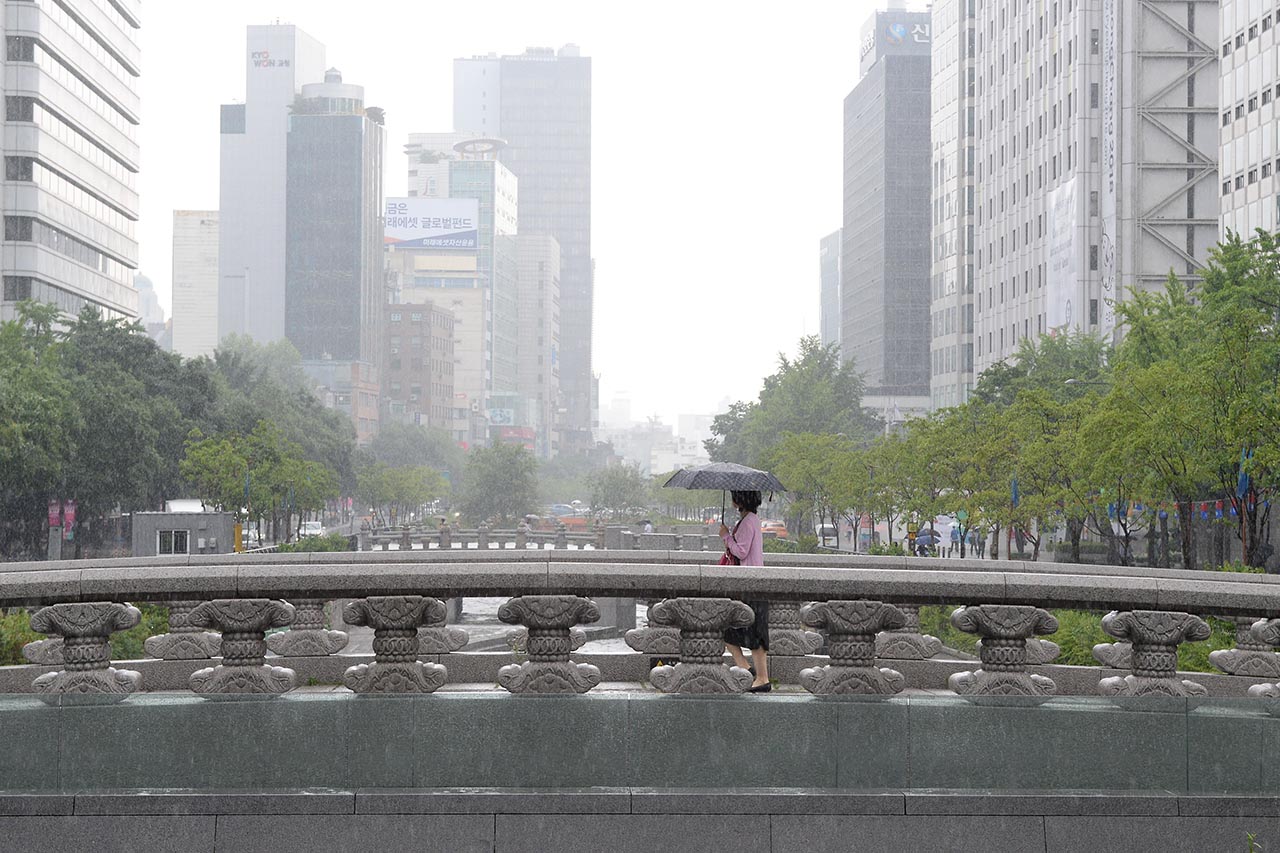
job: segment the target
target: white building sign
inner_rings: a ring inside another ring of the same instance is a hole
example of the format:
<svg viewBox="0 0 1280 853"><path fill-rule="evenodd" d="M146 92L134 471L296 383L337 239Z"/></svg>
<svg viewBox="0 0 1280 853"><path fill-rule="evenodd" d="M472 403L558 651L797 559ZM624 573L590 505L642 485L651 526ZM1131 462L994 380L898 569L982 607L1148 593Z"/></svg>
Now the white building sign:
<svg viewBox="0 0 1280 853"><path fill-rule="evenodd" d="M1077 203L1076 182L1073 178L1052 191L1049 198L1050 218L1050 231L1046 302L1047 327L1051 332L1061 330L1069 332L1079 328L1081 321L1078 302L1078 284L1076 235L1077 231Z"/></svg>
<svg viewBox="0 0 1280 853"><path fill-rule="evenodd" d="M475 249L478 245L479 202L475 199L387 198L384 225L385 242L398 248L438 248Z"/></svg>

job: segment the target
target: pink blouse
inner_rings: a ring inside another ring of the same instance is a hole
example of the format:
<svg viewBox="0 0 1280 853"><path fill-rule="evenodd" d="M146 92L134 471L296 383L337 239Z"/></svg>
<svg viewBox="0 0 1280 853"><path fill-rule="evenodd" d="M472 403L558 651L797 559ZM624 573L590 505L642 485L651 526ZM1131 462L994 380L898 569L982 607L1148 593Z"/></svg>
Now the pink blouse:
<svg viewBox="0 0 1280 853"><path fill-rule="evenodd" d="M728 550L739 559L741 565L754 566L763 566L763 548L760 519L756 513L747 513L736 526L736 534L732 531L724 535L723 539Z"/></svg>

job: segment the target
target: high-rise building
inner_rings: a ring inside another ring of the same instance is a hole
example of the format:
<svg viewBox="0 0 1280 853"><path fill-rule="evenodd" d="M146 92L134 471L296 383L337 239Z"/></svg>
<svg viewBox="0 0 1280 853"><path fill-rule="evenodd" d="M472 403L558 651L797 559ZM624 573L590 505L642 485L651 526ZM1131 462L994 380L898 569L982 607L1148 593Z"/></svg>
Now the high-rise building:
<svg viewBox="0 0 1280 853"><path fill-rule="evenodd" d="M1274 234L1280 227L1280 142L1276 135L1277 103L1280 98L1280 80L1276 73L1280 50L1277 32L1280 28L1280 9L1273 3L1247 2L1243 0L1222 0L1220 7L1220 109L1221 226L1223 238L1229 229L1250 240L1258 228Z"/></svg>
<svg viewBox="0 0 1280 853"><path fill-rule="evenodd" d="M138 306L137 319L153 340L158 340L164 331L167 323L151 278L141 273L134 276L133 285L138 297Z"/></svg>
<svg viewBox="0 0 1280 853"><path fill-rule="evenodd" d="M4 68L4 250L0 264L0 320L14 317L15 302L28 299L52 304L72 316L88 305L110 318L137 316L138 304L132 281L139 262L136 229L139 207L137 190L139 101L139 0L107 2L42 2L3 2Z"/></svg>
<svg viewBox="0 0 1280 853"><path fill-rule="evenodd" d="M820 240L819 252L820 328L821 343L825 346L834 345L838 347L840 343L840 270L841 232L838 230Z"/></svg>
<svg viewBox="0 0 1280 853"><path fill-rule="evenodd" d="M385 348L382 361L382 390L384 419L451 431L454 417L454 314L431 300L419 303L398 303L384 305L385 323ZM436 290L436 297L448 296L444 290Z"/></svg>
<svg viewBox="0 0 1280 853"><path fill-rule="evenodd" d="M1207 2L1165 3L1154 0L1102 0L1030 7L1024 4L979 4L974 19L973 145L965 145L965 169L971 155L974 191L975 373L1014 355L1021 340L1042 333L1081 331L1111 338L1116 332L1115 304L1134 290L1161 289L1170 271L1192 282L1218 235L1218 14Z"/></svg>
<svg viewBox="0 0 1280 853"><path fill-rule="evenodd" d="M294 25L254 25L247 28L245 102L221 105L219 288L219 335L246 334L263 343L285 338L287 140L290 116L303 84L322 81L325 68L325 47Z"/></svg>
<svg viewBox="0 0 1280 853"><path fill-rule="evenodd" d="M591 60L571 44L557 51L547 48L531 48L521 55L476 57L454 61L454 128L504 140L507 144L496 156L520 181L519 234L550 234L559 241L563 255L561 267L561 385L566 399L566 424L574 447L590 447L595 404L592 365L592 323L594 274L591 247Z"/></svg>
<svg viewBox="0 0 1280 853"><path fill-rule="evenodd" d="M382 110L364 105L363 87L342 82L341 74L332 68L325 74L325 82L304 84L297 106L290 117L287 145L285 332L305 360L333 359L377 365L381 344L379 331L382 320L383 276L382 180L385 145Z"/></svg>
<svg viewBox="0 0 1280 853"><path fill-rule="evenodd" d="M906 412L927 410L929 391L929 245L930 23L929 14L897 10L875 13L862 30L861 79L844 101L844 163L841 277L841 350L844 360L852 360L866 382L865 404L873 408Z"/></svg>
<svg viewBox="0 0 1280 853"><path fill-rule="evenodd" d="M305 83L288 122L287 144L285 333L302 356L304 369L322 386L341 394L349 378L358 441L372 440L379 417L378 391L384 302L382 182L385 146L382 109L365 106L363 87L344 83L337 69L329 69L322 83ZM344 384L338 389L324 383L332 376ZM366 396L372 396L372 416L366 415ZM335 362L349 367L333 369Z"/></svg>
<svg viewBox="0 0 1280 853"><path fill-rule="evenodd" d="M173 351L186 357L212 356L219 343L218 262L219 240L219 211L194 211L174 210L173 217L172 285L172 323Z"/></svg>
<svg viewBox="0 0 1280 853"><path fill-rule="evenodd" d="M477 137L475 133L464 131L453 132L411 133L404 150L409 159L407 193L410 198L449 198L449 162L464 156L458 148L471 149L477 147ZM495 141L482 146L486 148L499 144Z"/></svg>
<svg viewBox="0 0 1280 853"><path fill-rule="evenodd" d="M975 172L974 156L976 117L976 6L967 0L935 0L932 6L931 174L932 196L931 219L932 223L930 305L931 347L930 351L931 403L934 408L960 405L967 400L974 384L974 276Z"/></svg>
<svg viewBox="0 0 1280 853"><path fill-rule="evenodd" d="M520 395L529 401L529 423L512 427L531 431L536 452L540 458L549 459L559 454L559 410L562 404L559 385L560 315L560 273L561 249L554 237L547 235L521 235L516 238L518 262L519 334L519 368L517 386ZM531 437L517 434L521 438Z"/></svg>

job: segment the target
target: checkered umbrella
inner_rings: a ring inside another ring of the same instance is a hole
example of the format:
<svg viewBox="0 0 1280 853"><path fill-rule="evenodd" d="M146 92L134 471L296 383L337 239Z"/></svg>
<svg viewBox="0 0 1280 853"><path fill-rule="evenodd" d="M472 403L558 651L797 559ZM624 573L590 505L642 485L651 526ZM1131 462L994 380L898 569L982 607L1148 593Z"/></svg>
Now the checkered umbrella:
<svg viewBox="0 0 1280 853"><path fill-rule="evenodd" d="M785 491L785 488L775 476L768 472L762 471L733 463L711 463L703 466L676 471L664 484L664 488L679 488L705 490L740 491ZM722 522L724 515L724 498L722 494Z"/></svg>

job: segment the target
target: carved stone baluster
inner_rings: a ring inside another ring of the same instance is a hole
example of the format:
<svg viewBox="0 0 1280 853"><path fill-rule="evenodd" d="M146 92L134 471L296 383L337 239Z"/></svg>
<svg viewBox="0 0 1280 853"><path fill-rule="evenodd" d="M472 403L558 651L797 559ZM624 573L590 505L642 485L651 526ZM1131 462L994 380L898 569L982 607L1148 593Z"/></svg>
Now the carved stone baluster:
<svg viewBox="0 0 1280 853"><path fill-rule="evenodd" d="M594 530L595 535L594 546L595 550L604 550L606 547L606 531L605 527L601 521L597 520Z"/></svg>
<svg viewBox="0 0 1280 853"><path fill-rule="evenodd" d="M451 531L449 527L446 523L442 522L439 528L439 548L442 550L448 550L452 548L451 537Z"/></svg>
<svg viewBox="0 0 1280 853"><path fill-rule="evenodd" d="M1116 669L1130 669L1132 661L1132 644L1126 641L1095 644L1092 649L1092 654L1095 659L1105 666Z"/></svg>
<svg viewBox="0 0 1280 853"><path fill-rule="evenodd" d="M194 693L205 695L230 694L275 694L287 692L296 686L296 673L292 669L265 664L267 646L264 635L266 630L291 624L295 617L295 608L286 602L266 599L221 599L203 602L191 613L190 622L197 627L216 628L222 632L222 665L199 670L190 675L189 684Z"/></svg>
<svg viewBox="0 0 1280 853"><path fill-rule="evenodd" d="M523 521L517 526L515 538L515 550L526 550L528 546L529 526Z"/></svg>
<svg viewBox="0 0 1280 853"><path fill-rule="evenodd" d="M1058 628L1057 620L1043 609L1022 605L981 605L958 608L951 616L952 624L961 631L981 635L980 659L983 667L975 671L955 673L948 678L948 687L960 695L1005 695L1046 696L1056 692L1056 684L1049 678L1028 673L1026 641L1035 634L1053 634Z"/></svg>
<svg viewBox="0 0 1280 853"><path fill-rule="evenodd" d="M1099 693L1103 695L1133 696L1156 695L1178 696L1207 695L1207 689L1199 683L1177 679L1177 646L1183 642L1209 639L1211 632L1209 625L1197 616L1180 612L1135 610L1121 612L1113 611L1102 618L1102 628L1107 634L1132 643L1131 675L1104 678L1099 683Z"/></svg>
<svg viewBox="0 0 1280 853"><path fill-rule="evenodd" d="M59 604L43 607L30 617L31 629L42 634L62 636L63 640L63 653L66 669L37 676L32 685L34 692L42 694L89 694L122 699L141 688L142 675L135 671L111 668L110 634L136 626L141 618L140 611L131 605L111 602Z"/></svg>
<svg viewBox="0 0 1280 853"><path fill-rule="evenodd" d="M520 628L510 632L507 637L507 644L512 651L518 654L528 654L528 629ZM584 629L577 627L571 627L569 633L571 651L578 651L587 641L587 635Z"/></svg>
<svg viewBox="0 0 1280 853"><path fill-rule="evenodd" d="M273 634L266 638L268 648L277 655L289 657L324 656L336 653L347 645L349 638L346 632L327 629L325 625L325 599L295 599L290 602L295 607L295 618L287 631Z"/></svg>
<svg viewBox="0 0 1280 853"><path fill-rule="evenodd" d="M169 601L168 633L147 638L143 643L147 654L154 658L168 660L201 660L220 655L221 636L213 632L207 632L191 624L190 615L201 602L196 600Z"/></svg>
<svg viewBox="0 0 1280 853"><path fill-rule="evenodd" d="M680 649L680 632L677 628L656 626L652 620L652 610L655 602L650 600L646 613L647 627L627 630L623 638L627 645L638 652L651 655L659 655L671 658L678 657Z"/></svg>
<svg viewBox="0 0 1280 853"><path fill-rule="evenodd" d="M444 623L446 607L439 599L419 596L376 596L349 602L342 613L347 624L372 627L376 633L373 642L375 663L351 666L343 673L344 684L355 693L432 693L447 681L447 669L439 664L418 661L419 647L418 631L421 626L434 622Z"/></svg>
<svg viewBox="0 0 1280 853"><path fill-rule="evenodd" d="M1280 630L1268 630L1268 620L1247 616L1229 617L1236 626L1236 645L1234 649L1222 649L1209 652L1209 661L1218 669L1229 674L1273 679L1280 678L1280 657L1273 648L1280 643ZM1260 623L1261 631L1252 630L1256 623Z"/></svg>
<svg viewBox="0 0 1280 853"><path fill-rule="evenodd" d="M831 665L803 669L800 673L800 682L805 689L814 694L861 694L886 695L900 693L906 683L904 677L895 670L875 667L876 635L880 630L902 628L906 619L899 608L879 601L855 600L838 600L806 604L798 613L799 620L804 624L823 630L827 638ZM771 645L774 640L771 627Z"/></svg>
<svg viewBox="0 0 1280 853"><path fill-rule="evenodd" d="M566 550L568 546L566 525L562 522L557 522L556 531L553 550Z"/></svg>
<svg viewBox="0 0 1280 853"><path fill-rule="evenodd" d="M941 641L936 637L921 634L919 623L919 607L899 604L895 605L903 614L905 623L902 628L882 632L876 636L876 658L890 660L927 660L940 653L943 648Z"/></svg>
<svg viewBox="0 0 1280 853"><path fill-rule="evenodd" d="M423 655L432 655L447 654L463 648L469 641L469 634L463 629L447 625L448 617L448 604L440 611L433 607L427 608L425 620L417 630L418 642L418 654ZM461 599L458 599L458 607L460 616Z"/></svg>
<svg viewBox="0 0 1280 853"><path fill-rule="evenodd" d="M718 694L744 693L754 680L748 671L736 666L726 666L723 660L724 646L723 634L728 627L747 627L754 619L753 610L743 602L725 598L703 598L682 597L662 600L649 609L650 624L678 628L680 633L680 662L674 666L658 666L650 672L650 682L664 693Z"/></svg>
<svg viewBox="0 0 1280 853"><path fill-rule="evenodd" d="M477 549L482 551L489 549L489 527L485 524L480 524L477 529Z"/></svg>
<svg viewBox="0 0 1280 853"><path fill-rule="evenodd" d="M55 665L60 666L64 664L63 650L64 642L61 637L52 637L30 642L22 646L22 654L30 663L38 665Z"/></svg>
<svg viewBox="0 0 1280 853"><path fill-rule="evenodd" d="M804 630L801 619L801 603L793 601L778 601L770 600L768 610L769 654L773 656L804 656L816 652L822 643L822 636L812 631Z"/></svg>
<svg viewBox="0 0 1280 853"><path fill-rule="evenodd" d="M600 682L600 672L596 666L570 662L572 645L571 628L577 625L597 622L601 615L594 601L574 595L528 595L510 599L499 608L498 619L506 624L523 624L528 630L528 662L501 667L498 674L499 685L513 693L561 694L566 693L585 693Z"/></svg>

